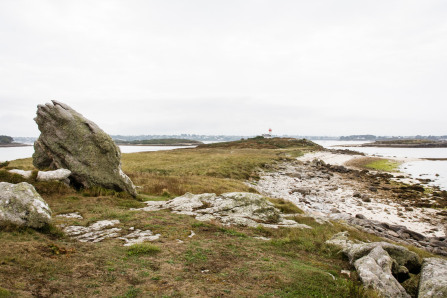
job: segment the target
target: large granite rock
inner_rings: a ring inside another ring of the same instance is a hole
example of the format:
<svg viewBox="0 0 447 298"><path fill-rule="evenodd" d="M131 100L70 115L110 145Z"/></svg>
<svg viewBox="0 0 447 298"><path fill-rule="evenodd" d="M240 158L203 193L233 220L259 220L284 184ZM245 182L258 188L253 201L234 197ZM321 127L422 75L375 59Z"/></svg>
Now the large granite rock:
<svg viewBox="0 0 447 298"><path fill-rule="evenodd" d="M421 272L421 276L419 286L419 292L418 297L447 297L447 260L438 258L426 258L424 260Z"/></svg>
<svg viewBox="0 0 447 298"><path fill-rule="evenodd" d="M395 278L393 277L392 272L393 261L387 252L380 246L375 246L367 255L355 260L354 265L363 283L366 287L370 287L378 291L385 297L395 298L396 297L410 297L405 290Z"/></svg>
<svg viewBox="0 0 447 298"><path fill-rule="evenodd" d="M31 184L24 182L17 184L12 184L4 182L0 182L0 225L7 225L11 224L19 226L25 226L35 228L40 228L51 222L51 210L45 201L44 201Z"/></svg>
<svg viewBox="0 0 447 298"><path fill-rule="evenodd" d="M400 285L399 281L404 281L410 277L409 272L417 274L420 270L421 266L421 260L418 255L402 246L395 245L385 242L375 242L371 243L355 242L348 239L348 232L342 232L335 235L329 240L326 243L340 247L344 253L355 267L364 285L372 288L379 292L383 297L410 297L403 287Z"/></svg>
<svg viewBox="0 0 447 298"><path fill-rule="evenodd" d="M74 187L87 188L97 186L118 191L124 191L136 197L135 187L129 177L122 172L120 160L121 153L109 135L100 129L96 124L85 118L67 105L56 101L38 106L36 121L41 134L34 145L33 164L37 169L67 169L72 172L69 178Z"/></svg>

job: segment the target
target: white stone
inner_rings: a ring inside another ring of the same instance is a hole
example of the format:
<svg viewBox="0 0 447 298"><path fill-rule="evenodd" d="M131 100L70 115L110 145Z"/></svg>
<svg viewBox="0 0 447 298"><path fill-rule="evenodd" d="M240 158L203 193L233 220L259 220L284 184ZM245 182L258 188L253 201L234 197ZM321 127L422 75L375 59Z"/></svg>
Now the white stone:
<svg viewBox="0 0 447 298"><path fill-rule="evenodd" d="M68 235L82 242L99 242L107 238L114 238L119 236L120 228L108 228L120 223L119 220L103 220L94 223L88 227L80 226L71 226L65 227L63 231Z"/></svg>
<svg viewBox="0 0 447 298"><path fill-rule="evenodd" d="M117 238L125 241L124 247L125 246L130 246L136 244L142 243L146 241L154 241L160 238L160 234L153 235L152 231L148 230L142 231L138 229L135 230L135 231L125 236Z"/></svg>
<svg viewBox="0 0 447 298"><path fill-rule="evenodd" d="M9 170L8 172L20 175L25 178L28 179L32 176L32 171L26 171L18 169L11 169L13 170Z"/></svg>
<svg viewBox="0 0 447 298"><path fill-rule="evenodd" d="M39 171L36 179L39 181L62 181L66 179L71 175L71 171L67 169L57 169L59 170L49 171Z"/></svg>
<svg viewBox="0 0 447 298"><path fill-rule="evenodd" d="M72 213L60 214L55 217L59 217L73 219L83 219L82 215L78 212L74 212Z"/></svg>

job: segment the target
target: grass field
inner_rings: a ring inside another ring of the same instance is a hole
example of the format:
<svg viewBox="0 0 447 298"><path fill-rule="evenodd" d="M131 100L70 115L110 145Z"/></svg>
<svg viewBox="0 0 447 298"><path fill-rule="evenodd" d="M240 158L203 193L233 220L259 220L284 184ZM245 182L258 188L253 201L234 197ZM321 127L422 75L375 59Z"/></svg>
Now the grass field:
<svg viewBox="0 0 447 298"><path fill-rule="evenodd" d="M154 212L132 211L128 209L142 207L143 203L125 195L99 190L74 190L58 182L37 182L32 179L27 181L33 184L52 209L54 221L52 226L40 231L3 226L0 233L0 295L54 297L70 296L83 297L325 297L375 297L374 293L362 288L355 273L348 277L339 271L353 269L337 250L325 244L326 240L339 231L349 230L353 239L374 241L378 238L336 223L321 225L307 217L295 217L296 221L314 227L309 230L283 228L277 229L221 226L218 222L200 222L189 216L174 214L166 210ZM259 169L270 170L275 163L316 148L312 146L292 147L286 148L227 148L211 147L142 153L124 154L122 158L122 168L139 187L139 199L164 200L187 191L195 193L210 192L251 191L243 182L248 179L257 179ZM128 248L118 238L97 243L82 243L70 239L61 232L59 225L87 225L102 219L119 219L123 234L132 227L161 234L161 238L157 241ZM0 169L0 181L20 182L25 180ZM32 169L31 159L11 161L9 167ZM275 200L275 205L287 213L298 213L301 211L280 200ZM78 211L85 219L58 218L54 215ZM271 241L256 239L257 236L269 237ZM197 236L189 238L192 230Z"/></svg>

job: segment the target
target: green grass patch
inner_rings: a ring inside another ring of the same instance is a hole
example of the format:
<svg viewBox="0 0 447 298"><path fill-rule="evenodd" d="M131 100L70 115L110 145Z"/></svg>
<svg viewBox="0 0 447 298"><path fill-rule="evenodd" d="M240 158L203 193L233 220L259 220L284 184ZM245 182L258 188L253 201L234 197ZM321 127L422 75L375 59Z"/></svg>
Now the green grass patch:
<svg viewBox="0 0 447 298"><path fill-rule="evenodd" d="M368 163L363 166L366 168L381 171L390 172L394 172L398 171L398 167L399 167L401 163L397 161L393 160L385 159L380 159Z"/></svg>
<svg viewBox="0 0 447 298"><path fill-rule="evenodd" d="M132 245L127 248L127 255L130 256L150 255L154 255L160 252L161 252L161 248L155 245L148 243L139 243L141 244L136 244Z"/></svg>

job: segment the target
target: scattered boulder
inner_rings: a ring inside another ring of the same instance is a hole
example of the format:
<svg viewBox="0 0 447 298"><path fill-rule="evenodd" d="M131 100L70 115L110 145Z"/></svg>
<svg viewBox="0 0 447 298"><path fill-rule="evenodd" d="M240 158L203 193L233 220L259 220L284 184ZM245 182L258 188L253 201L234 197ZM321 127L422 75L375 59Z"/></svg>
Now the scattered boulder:
<svg viewBox="0 0 447 298"><path fill-rule="evenodd" d="M225 225L235 225L255 227L259 225L274 228L281 226L305 228L312 228L306 225L299 224L292 220L285 219L278 209L269 201L261 195L251 193L240 192L226 193L219 195L208 193L195 195L189 193L166 202L160 201L146 201L147 207L132 210L156 211L163 209L170 209L175 213L193 216L200 221L218 220Z"/></svg>
<svg viewBox="0 0 447 298"><path fill-rule="evenodd" d="M438 258L426 258L423 263L421 272L421 276L419 284L419 292L418 297L447 297L447 260Z"/></svg>
<svg viewBox="0 0 447 298"><path fill-rule="evenodd" d="M48 205L37 192L33 186L25 182L14 184L4 182L0 182L0 225L6 225L10 224L35 228L40 228L51 222L51 211Z"/></svg>
<svg viewBox="0 0 447 298"><path fill-rule="evenodd" d="M67 105L56 101L52 103L38 106L36 121L41 134L34 145L33 164L37 169L67 169L72 172L69 178L71 183L76 187L88 188L96 186L126 192L136 197L135 187L129 177L122 172L120 160L121 153L109 135L104 132L93 122L85 118Z"/></svg>

